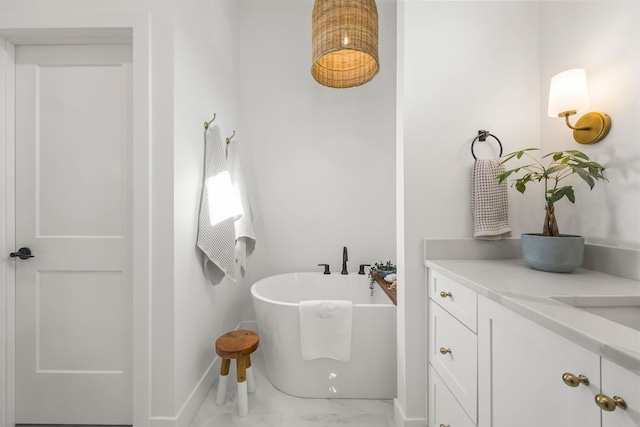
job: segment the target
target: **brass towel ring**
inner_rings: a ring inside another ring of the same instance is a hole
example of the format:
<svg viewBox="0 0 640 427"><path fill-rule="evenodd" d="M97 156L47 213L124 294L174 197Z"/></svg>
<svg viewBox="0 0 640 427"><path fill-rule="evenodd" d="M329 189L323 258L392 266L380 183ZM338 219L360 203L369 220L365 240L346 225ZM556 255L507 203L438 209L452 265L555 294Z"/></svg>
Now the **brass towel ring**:
<svg viewBox="0 0 640 427"><path fill-rule="evenodd" d="M477 158L475 155L474 150L474 146L475 142L479 140L479 141L484 142L488 136L493 137L498 143L500 147L500 152L499 157L502 157L503 149L503 147L499 139L488 131L484 130L478 130L478 135L473 141L471 145L471 151L473 158L477 160Z"/></svg>

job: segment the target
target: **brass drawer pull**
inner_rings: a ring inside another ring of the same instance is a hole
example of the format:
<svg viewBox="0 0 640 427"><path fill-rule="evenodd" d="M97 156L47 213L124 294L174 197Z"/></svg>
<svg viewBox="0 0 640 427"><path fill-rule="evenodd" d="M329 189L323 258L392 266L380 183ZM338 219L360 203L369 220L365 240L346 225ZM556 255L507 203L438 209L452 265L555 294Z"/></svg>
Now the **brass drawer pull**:
<svg viewBox="0 0 640 427"><path fill-rule="evenodd" d="M451 427L448 425L440 424L440 426L438 427Z"/></svg>
<svg viewBox="0 0 640 427"><path fill-rule="evenodd" d="M441 354L445 355L452 352L450 348L446 348L442 347L443 348L439 348L441 349L439 350Z"/></svg>
<svg viewBox="0 0 640 427"><path fill-rule="evenodd" d="M612 398L602 394L597 394L595 397L595 401L598 407L599 407L603 410L608 411L614 411L616 408L627 409L627 405L624 399L618 396L615 396Z"/></svg>
<svg viewBox="0 0 640 427"><path fill-rule="evenodd" d="M451 292L448 292L442 291L441 290L440 295L443 298L452 297L452 296Z"/></svg>
<svg viewBox="0 0 640 427"><path fill-rule="evenodd" d="M573 387L577 387L581 384L583 384L587 386L589 385L589 379L584 375L580 374L577 376L571 373L564 373L562 377L564 383L568 386Z"/></svg>

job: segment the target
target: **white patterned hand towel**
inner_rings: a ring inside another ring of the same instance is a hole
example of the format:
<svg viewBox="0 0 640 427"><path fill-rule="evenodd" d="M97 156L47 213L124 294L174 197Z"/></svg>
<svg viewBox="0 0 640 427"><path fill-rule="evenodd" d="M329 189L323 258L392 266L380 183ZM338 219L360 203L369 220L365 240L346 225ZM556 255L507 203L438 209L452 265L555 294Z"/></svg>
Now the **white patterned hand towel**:
<svg viewBox="0 0 640 427"><path fill-rule="evenodd" d="M505 171L504 165L500 165L500 158L494 159L476 159L472 170L471 179L470 197L474 231L474 238L482 240L499 240L511 237L511 228L509 224L507 184L504 180L500 185L496 176Z"/></svg>
<svg viewBox="0 0 640 427"><path fill-rule="evenodd" d="M235 243L235 230L234 223L242 214L239 198L232 184L227 167L225 150L218 126L214 125L207 129L205 139L205 170L199 218L199 226L197 240L197 246L204 254L204 270L207 277L213 285L219 284L226 275L232 281L236 282Z"/></svg>
<svg viewBox="0 0 640 427"><path fill-rule="evenodd" d="M309 300L300 302L299 307L300 319L301 351L303 360L310 360L318 358L330 358L343 361L348 361L350 357L351 347L352 315L352 302L347 300Z"/></svg>
<svg viewBox="0 0 640 427"><path fill-rule="evenodd" d="M246 258L251 255L255 247L256 239L253 227L253 213L246 189L240 159L239 147L238 143L235 139L234 142L227 145L227 161L232 182L236 191L239 195L243 212L243 216L235 221L235 251L236 261L240 269L240 273L244 276L246 269Z"/></svg>

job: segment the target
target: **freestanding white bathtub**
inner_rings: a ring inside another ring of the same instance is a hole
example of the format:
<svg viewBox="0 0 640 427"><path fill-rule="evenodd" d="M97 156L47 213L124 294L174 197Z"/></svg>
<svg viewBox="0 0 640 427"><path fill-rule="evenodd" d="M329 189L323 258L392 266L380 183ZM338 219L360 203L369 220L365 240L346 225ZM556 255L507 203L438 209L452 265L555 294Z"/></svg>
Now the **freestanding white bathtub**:
<svg viewBox="0 0 640 427"><path fill-rule="evenodd" d="M251 287L251 291L268 379L278 389L293 396L313 398L363 398L390 399L396 397L396 308L376 283L372 297L368 277L352 273L347 275L304 272L284 274L268 277L257 282ZM351 300L353 304L351 357L347 362L326 358L303 361L301 351L299 311L299 302L305 300Z"/></svg>

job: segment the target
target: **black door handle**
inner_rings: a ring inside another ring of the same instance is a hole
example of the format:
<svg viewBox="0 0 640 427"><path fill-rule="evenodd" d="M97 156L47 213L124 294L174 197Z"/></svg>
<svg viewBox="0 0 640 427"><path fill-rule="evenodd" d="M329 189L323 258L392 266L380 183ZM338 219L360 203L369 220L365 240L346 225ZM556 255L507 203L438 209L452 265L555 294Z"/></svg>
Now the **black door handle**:
<svg viewBox="0 0 640 427"><path fill-rule="evenodd" d="M31 250L27 247L22 247L24 248L20 248L17 252L14 252L10 253L10 257L15 258L17 257L23 260L24 260L35 257L31 254Z"/></svg>

